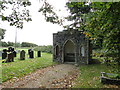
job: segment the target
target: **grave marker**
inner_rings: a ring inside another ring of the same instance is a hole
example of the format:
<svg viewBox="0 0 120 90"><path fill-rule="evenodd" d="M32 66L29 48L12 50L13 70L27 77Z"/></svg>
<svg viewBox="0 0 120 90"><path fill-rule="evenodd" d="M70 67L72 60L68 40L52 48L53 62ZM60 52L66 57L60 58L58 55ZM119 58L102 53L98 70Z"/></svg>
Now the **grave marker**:
<svg viewBox="0 0 120 90"><path fill-rule="evenodd" d="M7 49L3 49L2 55L2 59L6 59L7 55Z"/></svg>
<svg viewBox="0 0 120 90"><path fill-rule="evenodd" d="M23 49L20 53L20 60L25 60L25 53L26 53Z"/></svg>
<svg viewBox="0 0 120 90"><path fill-rule="evenodd" d="M34 51L31 50L29 57L30 58L34 58Z"/></svg>
<svg viewBox="0 0 120 90"><path fill-rule="evenodd" d="M38 57L41 57L41 51L38 51Z"/></svg>
<svg viewBox="0 0 120 90"><path fill-rule="evenodd" d="M18 56L17 55L16 51L13 51L14 57Z"/></svg>
<svg viewBox="0 0 120 90"><path fill-rule="evenodd" d="M28 55L30 55L31 49L28 49Z"/></svg>
<svg viewBox="0 0 120 90"><path fill-rule="evenodd" d="M14 54L11 52L9 52L7 56L6 62L14 62Z"/></svg>

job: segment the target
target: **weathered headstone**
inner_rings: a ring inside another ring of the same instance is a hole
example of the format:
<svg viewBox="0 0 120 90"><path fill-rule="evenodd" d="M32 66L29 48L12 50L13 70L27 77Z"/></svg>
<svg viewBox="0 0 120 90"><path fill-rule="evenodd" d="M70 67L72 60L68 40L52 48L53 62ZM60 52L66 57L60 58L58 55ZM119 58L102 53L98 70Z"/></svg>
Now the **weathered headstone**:
<svg viewBox="0 0 120 90"><path fill-rule="evenodd" d="M7 56L6 62L14 62L14 56L12 52L9 52Z"/></svg>
<svg viewBox="0 0 120 90"><path fill-rule="evenodd" d="M23 49L20 53L20 60L25 60L25 53L26 53Z"/></svg>
<svg viewBox="0 0 120 90"><path fill-rule="evenodd" d="M11 48L11 51L14 51L14 48Z"/></svg>
<svg viewBox="0 0 120 90"><path fill-rule="evenodd" d="M34 58L34 51L31 51L29 57L30 58Z"/></svg>
<svg viewBox="0 0 120 90"><path fill-rule="evenodd" d="M11 47L9 47L8 50L8 52L13 51L15 50Z"/></svg>
<svg viewBox="0 0 120 90"><path fill-rule="evenodd" d="M38 57L41 57L41 51L38 51Z"/></svg>
<svg viewBox="0 0 120 90"><path fill-rule="evenodd" d="M18 56L17 55L16 51L13 51L13 52L14 57Z"/></svg>
<svg viewBox="0 0 120 90"><path fill-rule="evenodd" d="M28 55L30 55L31 51L31 49L28 49Z"/></svg>
<svg viewBox="0 0 120 90"><path fill-rule="evenodd" d="M6 59L7 55L7 49L3 49L2 55L2 59Z"/></svg>

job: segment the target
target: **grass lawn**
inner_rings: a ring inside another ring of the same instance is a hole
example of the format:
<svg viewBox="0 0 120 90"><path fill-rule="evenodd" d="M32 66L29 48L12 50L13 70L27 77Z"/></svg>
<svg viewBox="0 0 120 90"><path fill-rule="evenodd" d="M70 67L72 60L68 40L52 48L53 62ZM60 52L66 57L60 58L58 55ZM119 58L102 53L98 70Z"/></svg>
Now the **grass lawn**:
<svg viewBox="0 0 120 90"><path fill-rule="evenodd" d="M2 64L2 82L4 82L14 77L20 77L25 75L38 69L49 66L55 64L52 60L52 54L44 53L42 53L42 57L32 59L28 59L28 58L25 60L15 60L15 62L5 63Z"/></svg>
<svg viewBox="0 0 120 90"><path fill-rule="evenodd" d="M34 54L35 58L33 59L28 59L27 50L29 49L24 49L26 52L26 59L24 60L19 60L19 54L18 52L16 59L15 57L15 62L6 63L2 63L2 65L0 60L0 69L2 69L2 72L0 72L0 80L2 76L2 82L4 82L14 77L21 77L32 72L37 71L35 70L39 69L55 64L52 60L52 54L44 53L42 53L42 57L37 58L37 52L34 52ZM107 65L101 64L92 64L90 65L81 65L79 66L80 70L79 76L75 81L74 87L72 88L111 88L109 87L113 88L117 86L111 85L105 85L101 84L100 79L101 72L105 72L109 73L113 70L111 68L106 66ZM100 59L98 60L103 61L103 59L102 58L97 58L97 59ZM94 56L94 59L96 59L96 56L95 58ZM19 48L18 50L20 50Z"/></svg>
<svg viewBox="0 0 120 90"><path fill-rule="evenodd" d="M75 86L72 88L113 88L118 86L112 85L104 85L100 83L100 76L101 74L99 73L104 72L110 73L112 69L111 68L106 66L102 64L93 64L91 65L82 65L78 68L80 68L79 78L78 76L77 80L75 80Z"/></svg>

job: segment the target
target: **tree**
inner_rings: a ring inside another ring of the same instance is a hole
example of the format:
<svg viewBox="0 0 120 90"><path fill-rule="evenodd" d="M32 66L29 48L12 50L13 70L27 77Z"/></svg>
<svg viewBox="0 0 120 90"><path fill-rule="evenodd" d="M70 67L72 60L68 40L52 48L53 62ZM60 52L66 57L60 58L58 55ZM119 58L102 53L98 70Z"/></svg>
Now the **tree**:
<svg viewBox="0 0 120 90"><path fill-rule="evenodd" d="M16 43L16 47L21 47L21 43Z"/></svg>
<svg viewBox="0 0 120 90"><path fill-rule="evenodd" d="M105 51L105 53L104 53L106 57L110 57L112 58L111 63L114 66L116 71L120 74L120 67L119 69L120 63L120 41L119 43L120 37L119 38L120 32L120 24L119 26L120 20L120 2L92 2L89 4L88 4L84 2L69 2L68 1L67 6L70 11L71 15L71 17L68 17L68 20L74 20L73 26L71 27L74 27L80 30L82 29L83 32L88 34L89 38L94 38L93 43L94 44L99 44ZM76 21L78 25L79 24L80 27L77 27L76 25Z"/></svg>
<svg viewBox="0 0 120 90"><path fill-rule="evenodd" d="M8 46L14 46L14 43L13 42L9 42L8 40L7 45Z"/></svg>
<svg viewBox="0 0 120 90"><path fill-rule="evenodd" d="M46 45L42 46L39 46L34 48L34 50L39 51L40 51L48 53L52 53L53 49L53 46L51 45L44 46Z"/></svg>
<svg viewBox="0 0 120 90"><path fill-rule="evenodd" d="M45 20L48 22L50 22L54 24L56 24L63 25L62 21L63 23L63 20L59 18L57 14L55 12L53 6L52 8L52 4L51 6L46 0L44 0L44 2L42 6L41 8L40 6L39 12L40 12L45 16Z"/></svg>
<svg viewBox="0 0 120 90"><path fill-rule="evenodd" d="M15 27L20 28L22 29L23 27L23 21L27 21L27 22L32 20L31 17L30 13L29 15L29 10L26 8L31 5L31 2L28 0L3 0L1 1L0 2L0 16L3 22L4 21L8 21L10 24L10 26L17 26ZM53 11L53 7L45 0L43 0L44 2L44 4L40 7L39 12L42 12L45 17L45 20L48 22L56 23L60 25L62 24L62 20L60 19L59 18L55 12ZM6 15L5 11L9 10L7 9L11 10L11 13L8 15ZM41 0L39 0L41 1L43 1Z"/></svg>
<svg viewBox="0 0 120 90"><path fill-rule="evenodd" d="M3 0L1 1L0 2L0 16L3 22L4 21L8 21L10 24L10 26L16 26L18 28L23 28L23 23L24 19L26 21L31 21L30 14L29 16L29 11L26 7L31 5L31 1L30 3L29 0ZM8 10L11 10L11 12L9 11L10 12L9 15L4 12Z"/></svg>
<svg viewBox="0 0 120 90"><path fill-rule="evenodd" d="M0 40L4 38L4 35L6 30L1 28L0 29Z"/></svg>
<svg viewBox="0 0 120 90"><path fill-rule="evenodd" d="M39 46L33 43L26 42L22 42L21 45L21 47L34 47Z"/></svg>
<svg viewBox="0 0 120 90"><path fill-rule="evenodd" d="M5 42L0 42L3 44L0 46L4 47L8 47L8 44Z"/></svg>

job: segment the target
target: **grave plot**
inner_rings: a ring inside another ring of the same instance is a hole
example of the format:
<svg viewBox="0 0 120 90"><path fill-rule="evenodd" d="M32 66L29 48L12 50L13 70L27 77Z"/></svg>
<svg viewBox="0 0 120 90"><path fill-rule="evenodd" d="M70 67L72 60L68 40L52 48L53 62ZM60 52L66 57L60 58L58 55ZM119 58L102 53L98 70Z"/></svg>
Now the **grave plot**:
<svg viewBox="0 0 120 90"><path fill-rule="evenodd" d="M21 50L14 50L14 48L10 47L7 49L2 49L4 50L0 52L1 56L1 59L3 63L14 62L12 61L20 60L31 59L39 57L41 57L41 51L35 51L31 49L29 49L28 48L28 53L26 53L27 50L22 49L24 50L20 49Z"/></svg>

